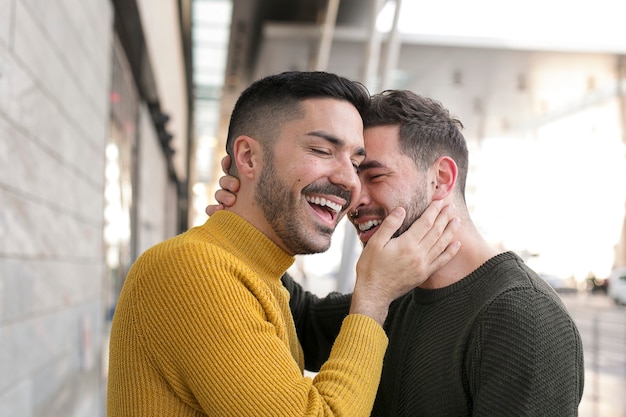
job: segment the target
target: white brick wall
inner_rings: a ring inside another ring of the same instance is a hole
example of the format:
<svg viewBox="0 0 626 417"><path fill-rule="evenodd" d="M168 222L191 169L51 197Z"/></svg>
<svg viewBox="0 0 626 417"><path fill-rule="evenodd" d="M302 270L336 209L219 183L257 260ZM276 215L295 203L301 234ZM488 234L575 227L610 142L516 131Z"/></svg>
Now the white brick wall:
<svg viewBox="0 0 626 417"><path fill-rule="evenodd" d="M102 235L103 209L104 155L109 115L108 97L113 19L112 3L108 0L65 0L47 1L25 0L0 0L0 417L59 416L98 416L103 408L99 395L103 387L99 362L104 316L102 297L104 251Z"/></svg>
<svg viewBox="0 0 626 417"><path fill-rule="evenodd" d="M139 140L139 158L142 162L139 167L138 178L138 188L142 191L136 196L137 212L137 254L140 254L150 247L163 240L174 235L177 231L172 227L175 225L176 191L172 186L165 188L163 184L168 184L168 174L164 155L154 131L147 109L142 108L140 112L139 130L141 134Z"/></svg>

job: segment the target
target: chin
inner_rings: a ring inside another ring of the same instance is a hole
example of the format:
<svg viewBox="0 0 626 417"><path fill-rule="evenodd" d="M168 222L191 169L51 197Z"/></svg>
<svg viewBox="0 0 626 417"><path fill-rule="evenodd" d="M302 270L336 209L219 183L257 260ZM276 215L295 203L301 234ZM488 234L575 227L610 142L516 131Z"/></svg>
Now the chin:
<svg viewBox="0 0 626 417"><path fill-rule="evenodd" d="M299 239L286 239L287 246L291 248L293 253L305 255L310 254L322 253L327 251L330 248L331 240L330 236L311 233L305 236L301 235Z"/></svg>
<svg viewBox="0 0 626 417"><path fill-rule="evenodd" d="M309 245L309 250L305 253L302 254L310 254L323 253L327 251L330 247L330 241L326 242L328 243L318 244L313 244Z"/></svg>
<svg viewBox="0 0 626 417"><path fill-rule="evenodd" d="M310 246L314 251L310 253L321 253L325 252L330 248L332 240L332 234L323 233L318 235L310 241Z"/></svg>

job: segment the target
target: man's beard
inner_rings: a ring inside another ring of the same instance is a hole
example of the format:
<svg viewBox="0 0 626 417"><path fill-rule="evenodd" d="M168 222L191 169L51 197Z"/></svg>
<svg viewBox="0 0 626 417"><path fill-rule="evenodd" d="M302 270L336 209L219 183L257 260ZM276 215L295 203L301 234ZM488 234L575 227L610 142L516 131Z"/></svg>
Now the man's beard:
<svg viewBox="0 0 626 417"><path fill-rule="evenodd" d="M397 237L407 231L415 221L419 219L426 209L429 203L426 198L427 192L427 188L425 184L420 188L422 189L416 191L413 195L413 197L405 207L406 211L406 216L400 228L394 233L393 238Z"/></svg>
<svg viewBox="0 0 626 417"><path fill-rule="evenodd" d="M310 254L324 252L330 247L330 241L334 228L319 226L314 230L307 230L305 219L306 214L302 212L299 199L304 200L304 195L293 195L293 193L276 172L271 155L264 155L264 168L260 175L259 181L256 188L254 198L261 209L268 223L287 249L296 254ZM303 193L311 186L303 188Z"/></svg>
<svg viewBox="0 0 626 417"><path fill-rule="evenodd" d="M395 201L393 207L404 207L406 212L405 218L399 229L393 234L392 238L396 238L408 230L415 221L419 219L429 205L429 201L427 201L427 189L426 185L423 185L420 190L416 190L408 202L404 201ZM382 207L377 209L367 209L359 210L360 215L375 215L381 217L385 216L385 211ZM363 242L363 246L367 246L367 242ZM358 233L358 226L353 224L357 229Z"/></svg>

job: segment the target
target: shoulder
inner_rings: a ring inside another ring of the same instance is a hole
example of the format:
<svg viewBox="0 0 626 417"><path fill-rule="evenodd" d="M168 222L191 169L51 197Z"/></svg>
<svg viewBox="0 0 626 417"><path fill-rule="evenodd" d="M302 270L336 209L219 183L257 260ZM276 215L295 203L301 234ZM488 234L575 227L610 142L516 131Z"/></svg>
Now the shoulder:
<svg viewBox="0 0 626 417"><path fill-rule="evenodd" d="M244 283L245 278L254 275L253 271L233 254L213 242L199 239L190 239L185 233L176 237L157 244L143 253L132 266L124 285L124 291L135 293L134 297L147 307L152 304L156 308L175 307L184 304L194 304L199 303L217 305L232 302L232 297L242 298L249 292Z"/></svg>
<svg viewBox="0 0 626 417"><path fill-rule="evenodd" d="M217 272L245 266L239 259L216 240L202 236L191 228L191 230L172 238L166 240L146 250L134 264L149 271L157 272L161 275L178 274L182 279L199 275L205 276L209 272Z"/></svg>
<svg viewBox="0 0 626 417"><path fill-rule="evenodd" d="M510 256L500 258L499 262L495 262L488 270L483 284L474 287L473 292L478 288L482 299L482 304L478 311L475 323L483 327L483 332L488 330L508 332L519 331L525 334L540 333L558 330L562 332L577 333L573 320L557 293L536 273L531 269L517 256L508 254Z"/></svg>
<svg viewBox="0 0 626 417"><path fill-rule="evenodd" d="M501 266L500 270L492 276L490 282L490 297L486 299L482 314L486 317L490 317L507 321L512 320L516 321L523 319L531 323L535 322L548 324L561 321L573 322L566 308L557 293L539 275L529 268L520 260L508 262Z"/></svg>
<svg viewBox="0 0 626 417"><path fill-rule="evenodd" d="M474 322L474 336L483 348L488 345L500 350L524 351L533 358L548 357L555 355L564 355L565 350L577 356L582 350L581 338L576 325L557 295L532 286L507 289L486 303Z"/></svg>
<svg viewBox="0 0 626 417"><path fill-rule="evenodd" d="M484 306L481 315L484 319L500 320L504 322L517 321L523 320L527 323L543 324L547 326L555 325L560 322L573 323L568 311L555 293L553 294L540 288L528 287L520 287L516 288L509 288L499 294L487 302Z"/></svg>
<svg viewBox="0 0 626 417"><path fill-rule="evenodd" d="M505 252L489 260L474 273L474 278L468 290L477 298L481 298L492 307L510 307L516 309L536 304L557 305L563 310L566 310L558 295L551 286L534 271L525 264L522 259L512 252Z"/></svg>

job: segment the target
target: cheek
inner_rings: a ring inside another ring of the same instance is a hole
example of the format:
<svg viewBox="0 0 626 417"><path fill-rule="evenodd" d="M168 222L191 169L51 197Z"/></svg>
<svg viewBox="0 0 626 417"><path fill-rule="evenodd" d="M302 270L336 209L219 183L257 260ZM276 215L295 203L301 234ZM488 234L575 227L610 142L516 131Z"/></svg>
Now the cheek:
<svg viewBox="0 0 626 417"><path fill-rule="evenodd" d="M395 193L393 189L385 184L382 183L378 184L373 184L363 188L369 197L369 198L375 205L383 208L388 211L391 209L389 207L395 205Z"/></svg>
<svg viewBox="0 0 626 417"><path fill-rule="evenodd" d="M288 178L295 180L297 179L302 180L313 175L319 171L320 169L319 161L314 158L304 157L299 159L298 163L289 162L283 167L285 168L283 172L290 176ZM294 157L293 160L297 160Z"/></svg>
<svg viewBox="0 0 626 417"><path fill-rule="evenodd" d="M312 169L310 164L289 164L281 167L282 169L276 173L281 176L286 183L292 184L301 182L305 180L307 171Z"/></svg>
<svg viewBox="0 0 626 417"><path fill-rule="evenodd" d="M376 197L380 205L384 207L389 212L399 206L406 207L407 200L409 200L413 193L413 189L409 186L405 184L395 184L393 185L384 185L378 188Z"/></svg>

